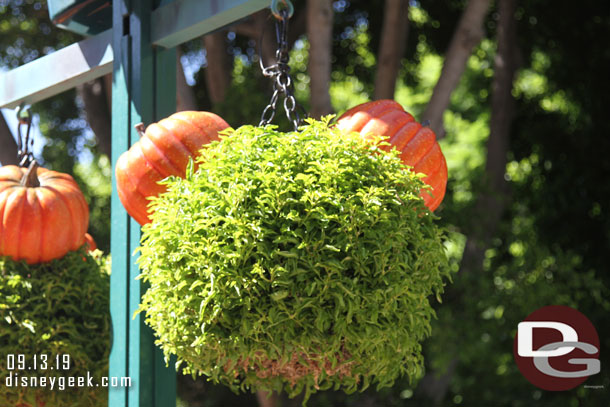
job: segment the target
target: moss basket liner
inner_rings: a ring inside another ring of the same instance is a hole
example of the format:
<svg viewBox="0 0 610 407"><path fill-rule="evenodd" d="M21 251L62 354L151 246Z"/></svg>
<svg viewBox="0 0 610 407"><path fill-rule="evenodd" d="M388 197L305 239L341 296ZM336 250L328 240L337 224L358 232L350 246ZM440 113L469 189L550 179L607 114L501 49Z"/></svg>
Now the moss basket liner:
<svg viewBox="0 0 610 407"><path fill-rule="evenodd" d="M108 388L100 387L69 388L66 381L64 391L56 389L17 386L7 387L5 381L8 375L47 377L87 376L88 371L96 381L107 374L110 345L109 284L109 265L98 250L91 255L84 249L69 252L65 257L45 263L29 265L22 261L17 262L7 258L0 258L0 353L3 359L0 364L0 406L36 407L106 407ZM38 370L8 370L6 357L13 354L17 365L17 355L24 355L27 366L32 368L34 355L38 355ZM56 370L55 356L66 354L70 356L70 370ZM47 355L47 370L40 369L42 354Z"/></svg>
<svg viewBox="0 0 610 407"><path fill-rule="evenodd" d="M139 261L142 279L150 284L140 307L167 357L175 354L185 374L203 374L236 390L284 390L293 396L305 390L306 395L319 389L340 388L349 392L373 385L389 387L398 376L416 377L422 370L421 342L430 332L430 319L435 315L427 297L440 294L448 270L441 232L420 196L421 176L407 170L394 151L388 153L356 134L344 134L330 127L327 121L311 121L298 132L280 133L273 127L243 126L203 149L196 173L190 165L186 179L172 178L165 181L168 191L152 201L152 223L144 226Z"/></svg>

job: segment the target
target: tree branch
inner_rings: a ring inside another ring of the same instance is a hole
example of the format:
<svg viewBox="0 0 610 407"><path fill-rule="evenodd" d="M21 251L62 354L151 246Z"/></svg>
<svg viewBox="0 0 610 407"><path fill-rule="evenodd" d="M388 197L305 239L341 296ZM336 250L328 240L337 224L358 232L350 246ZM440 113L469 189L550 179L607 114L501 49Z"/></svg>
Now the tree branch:
<svg viewBox="0 0 610 407"><path fill-rule="evenodd" d="M449 105L452 92L457 86L466 66L467 61L471 54L473 47L480 42L484 34L483 23L490 4L490 0L469 0L468 4L462 15L449 46L439 80L436 84L431 98L422 117L425 120L429 120L432 128L439 139L444 137L443 114Z"/></svg>
<svg viewBox="0 0 610 407"><path fill-rule="evenodd" d="M409 0L386 0L377 69L375 81L375 86L374 99L393 99L395 91L396 81L400 66L400 62L405 50L409 24L408 14Z"/></svg>

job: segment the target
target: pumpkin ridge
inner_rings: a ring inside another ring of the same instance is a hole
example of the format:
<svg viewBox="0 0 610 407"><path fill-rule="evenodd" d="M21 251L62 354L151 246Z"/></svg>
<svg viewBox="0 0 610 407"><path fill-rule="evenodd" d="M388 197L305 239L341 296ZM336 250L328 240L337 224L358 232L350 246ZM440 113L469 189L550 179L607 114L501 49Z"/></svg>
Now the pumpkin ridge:
<svg viewBox="0 0 610 407"><path fill-rule="evenodd" d="M212 141L209 136L206 128L203 128L197 125L193 122L189 122L179 116L175 117L171 117L175 120L187 123L206 136L208 139L206 142L206 144Z"/></svg>
<svg viewBox="0 0 610 407"><path fill-rule="evenodd" d="M421 130L421 126L415 119L406 123L399 128L388 140L388 141L392 146L397 148L401 153L405 149L407 145L417 134ZM407 126L420 126L409 139L400 146L398 144L396 138Z"/></svg>
<svg viewBox="0 0 610 407"><path fill-rule="evenodd" d="M435 148L438 144L436 142L432 144L432 145L420 159L414 166L413 164L413 167L414 171L416 167L424 162L424 161L429 160L433 157L432 154L434 154L434 150ZM437 167L437 166L433 167L436 171ZM440 167L440 162L439 160L438 167ZM440 145L438 149L440 153ZM424 173L421 171L417 171L415 172L420 172Z"/></svg>
<svg viewBox="0 0 610 407"><path fill-rule="evenodd" d="M89 218L89 207L76 182L73 182L66 185L58 185L58 187L61 187L70 193L70 196L78 202L79 216L75 219L81 220L81 222L76 223L72 226L80 226L80 231L77 236L77 240L79 242L78 235L82 235L81 242L84 241L84 234L88 228ZM74 221L74 217L70 219Z"/></svg>
<svg viewBox="0 0 610 407"><path fill-rule="evenodd" d="M430 186L434 187L433 183L437 185L438 181L436 178L442 171L444 165L443 164L443 160L440 160L439 166L432 173L426 176L425 182Z"/></svg>
<svg viewBox="0 0 610 407"><path fill-rule="evenodd" d="M132 182L131 177L126 176L123 182L127 183L132 188L128 190L134 191L128 199L128 196L123 202L128 202L127 204L123 203L124 206L129 206L130 208L137 216L131 216L137 221L141 224L138 218L142 216L146 219L148 219L148 214L147 205L143 212L136 206L131 205L131 201L129 198L134 197L134 195L139 195L140 198L147 200L147 195L140 190L137 185Z"/></svg>
<svg viewBox="0 0 610 407"><path fill-rule="evenodd" d="M170 135L171 135L171 139L176 141L176 145L178 145L182 151L181 152L186 156L190 157L191 155L190 151L188 148L178 137L174 136L174 132L170 130L165 126L163 124L163 120L155 124L160 127L164 130ZM169 156L166 156L169 162L171 162L173 167L177 168L181 168L181 166L180 165L176 165L172 160L170 160ZM180 174L184 173L185 170L181 170Z"/></svg>
<svg viewBox="0 0 610 407"><path fill-rule="evenodd" d="M391 99L378 99L380 100L369 101L353 107L349 109L340 116L338 120L340 120L343 118L347 118L352 117L355 113L382 105L391 108L399 109L398 108L402 109L402 106L395 101Z"/></svg>
<svg viewBox="0 0 610 407"><path fill-rule="evenodd" d="M41 221L41 207L36 194L37 188L26 188L26 201L24 207L24 213L23 218L27 226L22 229L22 238L25 238L27 242L29 255L26 261L34 263L36 262L40 262L41 258L40 233L34 234L40 238L38 239L32 239L32 229L31 225L38 225L39 230L42 224Z"/></svg>
<svg viewBox="0 0 610 407"><path fill-rule="evenodd" d="M183 117L184 113L188 113L188 111L175 113L171 117L177 120L185 121L201 132L207 139L204 144L205 145L210 143L219 139L218 133L231 127L222 117L210 112L206 112L206 118L209 122L203 125L200 120L188 120L188 118ZM216 130L217 127L224 127L220 130ZM195 155L198 155L200 148ZM194 114L199 112L190 112Z"/></svg>
<svg viewBox="0 0 610 407"><path fill-rule="evenodd" d="M137 189L128 172L121 170L127 166L131 156L133 155L133 150L130 149L122 154L116 164L117 190L120 200L123 206L127 211L138 223L142 224L141 219L147 220L146 210L143 216L139 204L133 204L134 200L145 201L145 196Z"/></svg>
<svg viewBox="0 0 610 407"><path fill-rule="evenodd" d="M207 139L204 143L204 145L209 143L211 141L206 131L193 123L186 120L180 117L172 117L171 116L172 120L183 123L202 135ZM194 152L185 145L189 152L190 151L193 156L194 160L196 159L199 154L200 149L196 149ZM184 145L180 139L179 139L182 144Z"/></svg>
<svg viewBox="0 0 610 407"><path fill-rule="evenodd" d="M145 199L151 195L147 192L142 190L142 183L133 183L131 177L126 177L126 179L132 187L136 187L133 190L135 191ZM145 161L146 162L151 164L153 170L157 171L158 174L162 176L163 174L156 170L156 169L152 162L148 159L144 153L144 151L140 148L140 154ZM177 174L170 174L168 176L174 176ZM145 211L146 215L148 213L147 208ZM134 154L137 154L137 151L134 150ZM167 177L162 177L159 181Z"/></svg>
<svg viewBox="0 0 610 407"><path fill-rule="evenodd" d="M407 112L395 110L387 110L387 111L380 113L379 117L375 117L371 118L369 122L362 128L360 132L364 132L367 127L373 124L377 121L384 123L387 127L386 131L383 132L384 139L382 140L389 143L391 138L395 135L407 124L416 120L409 114ZM398 125L391 126L387 120L392 117L396 117L400 119L399 123L404 119L405 121ZM369 131L363 134L364 135L374 133L373 131ZM374 134L378 136L380 134Z"/></svg>
<svg viewBox="0 0 610 407"><path fill-rule="evenodd" d="M80 191L77 187L76 189L71 191L74 196L78 202L80 209L81 213L77 218L71 217L74 226L78 233L75 242L74 250L78 249L83 244L84 240L84 234L87 232L89 220L89 210L88 205L84 197L81 193L77 193ZM81 222L77 222L78 219Z"/></svg>
<svg viewBox="0 0 610 407"><path fill-rule="evenodd" d="M168 172L163 168L156 163L156 161L147 156L144 148L142 143L140 142L139 147L145 160L150 163L153 167L162 177L162 179L180 172L173 162L167 159L167 161L173 172ZM161 156L166 157L162 150L156 145L152 139L147 138L150 143L153 147L159 154Z"/></svg>
<svg viewBox="0 0 610 407"><path fill-rule="evenodd" d="M37 201L39 205L40 209L40 220L39 225L40 231L39 235L40 239L39 245L40 245L39 255L39 259L45 257L46 253L44 252L45 246L45 234L44 225L46 224L46 220L44 215L44 211L42 209L42 203L41 205L42 197L39 195L42 194L42 190L38 189L35 192Z"/></svg>
<svg viewBox="0 0 610 407"><path fill-rule="evenodd" d="M431 210L435 210L440 204L443 200L446 192L447 176L442 174L447 172L446 162L443 156L440 165L439 170L433 175L434 177L438 176L440 178L434 180L434 182L430 182L433 181L429 179L430 183L428 184L432 186L432 192L436 191L438 187L438 195L435 194L434 198L430 204Z"/></svg>
<svg viewBox="0 0 610 407"><path fill-rule="evenodd" d="M72 177L67 174L64 174L68 177L62 176L60 174L54 174L49 171L37 175L40 181L41 187L43 184L56 183L76 184L76 182L73 177Z"/></svg>
<svg viewBox="0 0 610 407"><path fill-rule="evenodd" d="M357 126L350 130L354 132L360 133L364 127L368 124L368 122L374 118L373 114L377 115L381 115L395 109L395 106L387 104L378 104L372 107L374 108L380 108L381 110L372 112L365 110L359 110L355 111L347 117L340 117L338 121L346 120L350 127L352 127L351 122L352 119L357 113L362 112L368 115L367 119L363 122L362 126ZM341 128L340 123L338 123L340 130Z"/></svg>
<svg viewBox="0 0 610 407"><path fill-rule="evenodd" d="M441 203L445 197L445 189L447 186L447 179L445 178L441 178L440 182L437 186L440 192L439 194L434 196L434 200L430 203L430 206L431 210L435 210Z"/></svg>
<svg viewBox="0 0 610 407"><path fill-rule="evenodd" d="M433 178L441 173L442 167L442 162L440 162L438 167L423 179L426 184L430 187L427 191L422 193L423 194L431 195L430 200L427 205L432 211L436 208L431 205L434 201L438 199L440 195L444 195L444 190L439 192L441 186L437 181L441 181L442 184L442 177L438 179Z"/></svg>
<svg viewBox="0 0 610 407"><path fill-rule="evenodd" d="M53 193L57 197L61 200L67 210L69 214L70 224L68 227L71 232L70 246L70 250L75 250L73 242L78 240L78 235L80 234L76 227L75 227L73 219L74 215L72 208L68 202L68 201L64 195L54 187L50 186L45 186L45 188ZM73 237L76 236L76 238Z"/></svg>
<svg viewBox="0 0 610 407"><path fill-rule="evenodd" d="M403 155L410 150L412 152L417 151L422 147L414 148L415 144L411 144L417 141L417 143L421 143L421 139L417 140L418 136L423 138L427 135L421 131L427 128L422 127L410 141L406 143L402 151ZM430 145L416 162L409 164L413 167L418 164L421 160L433 147L437 143L436 139L436 135L430 130L429 130L434 138L433 142Z"/></svg>
<svg viewBox="0 0 610 407"><path fill-rule="evenodd" d="M149 164L150 168L159 176L161 180L168 177L168 176L175 175L173 174L164 175L164 170L163 172L159 170L155 164L155 162L148 157L146 155L141 145L137 145L139 146L137 148L133 150L135 155L139 153L140 157L141 156L145 163ZM136 187L140 193L146 196L141 190L137 188L139 184L137 184ZM158 150L158 148L155 144L155 148L157 148ZM173 164L172 167L174 167Z"/></svg>
<svg viewBox="0 0 610 407"><path fill-rule="evenodd" d="M78 229L78 225L75 221L75 219L80 219L80 217L75 217L68 199L61 191L56 188L51 188L47 187L55 196L59 196L61 201L64 206L64 214L66 211L70 220L70 231L75 231L68 234L66 238L68 240L65 246L69 246L71 248L68 250L77 250L80 246L78 243L80 235L83 241L84 239L84 234L86 231L86 227L84 231ZM89 223L89 217L87 213L87 226ZM83 209L80 204L81 208L79 209ZM76 236L76 239L73 237Z"/></svg>
<svg viewBox="0 0 610 407"><path fill-rule="evenodd" d="M435 167L433 171L430 171L430 174L425 174L427 179L431 178L437 174L440 170L442 167L442 160L439 160L439 162L438 166Z"/></svg>
<svg viewBox="0 0 610 407"><path fill-rule="evenodd" d="M16 223L20 226L17 228L16 235L14 241L16 242L15 247L15 253L14 255L15 259L20 259L21 235L23 228L23 198L25 195L25 188L21 188L17 193L19 194L19 205L17 205L18 211L19 221ZM10 213L11 217L15 216L14 213Z"/></svg>

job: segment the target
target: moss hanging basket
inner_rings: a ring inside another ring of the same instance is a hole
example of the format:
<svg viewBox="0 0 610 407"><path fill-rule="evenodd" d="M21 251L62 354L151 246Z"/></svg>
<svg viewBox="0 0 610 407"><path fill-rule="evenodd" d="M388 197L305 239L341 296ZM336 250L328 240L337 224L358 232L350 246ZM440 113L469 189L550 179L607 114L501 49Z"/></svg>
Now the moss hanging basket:
<svg viewBox="0 0 610 407"><path fill-rule="evenodd" d="M140 260L141 278L151 284L140 306L166 355L176 355L185 373L204 374L235 389L285 390L291 395L331 388L353 391L373 385L388 386L401 375L416 376L422 371L421 341L430 333L430 321L434 313L428 298L441 293L448 270L439 228L420 196L422 176L406 170L395 152L385 152L378 144L364 141L358 133L346 134L329 126L327 121L311 121L298 132L280 133L272 126L261 127L243 126L203 149L196 173L190 164L186 179L172 178L165 181L168 191L152 201L152 223L144 226Z"/></svg>
<svg viewBox="0 0 610 407"><path fill-rule="evenodd" d="M91 376L99 384L102 376L107 376L110 345L110 323L108 294L109 286L109 266L97 251L90 255L85 247L71 252L62 258L39 264L29 265L24 261L14 261L7 257L0 257L0 372L0 406L37 407L107 407L108 387L70 387L67 377Z"/></svg>

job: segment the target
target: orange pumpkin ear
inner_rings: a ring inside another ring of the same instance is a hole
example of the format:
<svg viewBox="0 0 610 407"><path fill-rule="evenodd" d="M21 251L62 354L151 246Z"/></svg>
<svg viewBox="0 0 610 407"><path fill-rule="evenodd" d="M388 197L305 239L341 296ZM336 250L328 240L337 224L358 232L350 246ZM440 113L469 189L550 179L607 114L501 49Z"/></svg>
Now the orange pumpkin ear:
<svg viewBox="0 0 610 407"><path fill-rule="evenodd" d="M350 109L337 119L337 127L341 130L347 132L359 132L364 138L373 135L380 136L401 152L401 158L405 164L411 166L416 172L420 172L428 176L423 180L433 188L427 191L422 191L422 196L426 205L432 212L438 207L444 197L447 179L447 169L444 156L437 142L435 133L428 127L415 122L413 116L404 110L401 105L392 100L379 100L362 104Z"/></svg>
<svg viewBox="0 0 610 407"><path fill-rule="evenodd" d="M34 161L28 169L15 166L0 166L0 256L7 256L15 260L24 260L29 264L40 263L63 257L69 251L79 249L84 243L89 220L89 210L85 199L77 184L70 175L48 170L40 167Z"/></svg>
<svg viewBox="0 0 610 407"><path fill-rule="evenodd" d="M144 132L142 127L137 128L142 137L126 152L120 156L115 170L118 196L127 211L141 226L150 222L148 210L149 197L156 196L165 191L165 187L157 183L163 179L171 175L184 177L187 164L190 158L196 158L200 149L206 144L218 139L218 132L230 127L223 119L213 113L188 111L176 113L156 123L151 124Z"/></svg>

